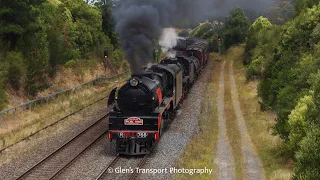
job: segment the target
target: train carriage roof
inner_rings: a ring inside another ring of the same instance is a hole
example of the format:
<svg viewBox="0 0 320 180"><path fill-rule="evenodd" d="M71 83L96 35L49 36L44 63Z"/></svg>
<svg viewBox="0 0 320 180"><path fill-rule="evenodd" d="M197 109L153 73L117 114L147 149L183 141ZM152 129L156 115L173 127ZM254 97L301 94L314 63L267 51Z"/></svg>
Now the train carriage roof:
<svg viewBox="0 0 320 180"><path fill-rule="evenodd" d="M193 50L200 51L204 51L204 48L200 46L191 46L186 49L188 50Z"/></svg>
<svg viewBox="0 0 320 180"><path fill-rule="evenodd" d="M197 60L197 58L193 56L179 55L175 56L180 59L184 59L190 62L190 63L193 62L195 61L193 60Z"/></svg>
<svg viewBox="0 0 320 180"><path fill-rule="evenodd" d="M179 65L173 64L156 64L158 65L154 65L150 68L153 69L160 69L164 70L168 72L175 78L177 74L181 71L181 67L177 66Z"/></svg>

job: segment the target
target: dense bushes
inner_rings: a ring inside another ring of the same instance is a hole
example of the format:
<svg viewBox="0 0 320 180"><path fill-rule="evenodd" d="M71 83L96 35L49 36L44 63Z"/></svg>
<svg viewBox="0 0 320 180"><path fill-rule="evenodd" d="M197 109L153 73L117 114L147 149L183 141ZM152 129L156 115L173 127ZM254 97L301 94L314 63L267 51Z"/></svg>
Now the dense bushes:
<svg viewBox="0 0 320 180"><path fill-rule="evenodd" d="M35 96L40 91L49 87L48 78L53 77L57 71L60 65L64 65L68 62L72 61L81 61L85 59L98 58L102 57L103 51L108 48L111 59L116 55L114 61L117 65L122 64L123 57L119 51L113 52L119 43L115 33L112 18L112 0L99 1L94 5L88 5L84 0L67 0L69 1L56 0L48 1L44 0L30 1L15 1L4 0L0 2L0 53L1 87L5 84L10 84L16 91L23 87L30 96ZM5 104L6 99L2 92L5 92L3 88L0 88L0 104Z"/></svg>
<svg viewBox="0 0 320 180"><path fill-rule="evenodd" d="M21 86L21 80L22 76L24 73L25 67L23 67L24 62L23 61L23 56L21 53L15 52L9 52L7 55L7 60L9 65L7 75L8 81L12 87L16 90L19 90Z"/></svg>
<svg viewBox="0 0 320 180"><path fill-rule="evenodd" d="M294 5L296 15L298 15L303 11L309 8L311 8L315 5L319 4L320 0L296 0L295 4Z"/></svg>
<svg viewBox="0 0 320 180"><path fill-rule="evenodd" d="M320 145L319 141L320 137L320 127L318 126L310 126L306 135L300 144L301 148L296 154L296 162L294 170L295 174L294 173L293 179L297 179L302 180L308 179L313 180L320 179Z"/></svg>
<svg viewBox="0 0 320 180"><path fill-rule="evenodd" d="M259 87L258 91L263 103L264 107L270 108L277 113L277 123L275 126L275 132L283 138L288 148L288 152L295 160L294 179L320 179L320 148L319 144L320 126L320 70L320 55L320 4L313 6L316 1L296 1L296 7L300 2L305 4L296 11L297 14L295 18L280 26L270 24L266 18L259 17L250 27L248 36L246 40L246 52L247 58L244 63L247 65L247 79L257 78L260 79Z"/></svg>
<svg viewBox="0 0 320 180"><path fill-rule="evenodd" d="M232 45L244 42L245 39L247 35L247 32L249 28L250 24L247 17L245 16L244 11L240 8L234 8L230 13L230 14L227 18L225 24L223 36L224 40L223 39L224 45L224 47L227 49L231 47Z"/></svg>
<svg viewBox="0 0 320 180"><path fill-rule="evenodd" d="M258 50L256 48L258 45L261 46L265 43L261 38L263 38L266 36L264 35L261 36L261 33L264 33L263 30L273 25L268 21L268 19L263 17L259 17L250 27L248 31L248 35L249 34L246 38L245 45L245 51L246 51L248 56L245 62L245 64L250 64L252 60L253 61L252 57L255 56L261 56L261 53L263 52L254 52Z"/></svg>
<svg viewBox="0 0 320 180"><path fill-rule="evenodd" d="M7 97L5 96L7 96L3 85L3 80L1 77L0 82L0 109L4 109L6 106L7 101Z"/></svg>

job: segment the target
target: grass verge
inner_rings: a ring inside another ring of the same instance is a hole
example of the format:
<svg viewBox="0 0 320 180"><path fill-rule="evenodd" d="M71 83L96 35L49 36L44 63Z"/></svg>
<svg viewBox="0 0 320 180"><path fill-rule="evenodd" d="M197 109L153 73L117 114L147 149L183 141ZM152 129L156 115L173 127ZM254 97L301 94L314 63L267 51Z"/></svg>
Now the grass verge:
<svg viewBox="0 0 320 180"><path fill-rule="evenodd" d="M236 179L240 180L244 179L244 158L242 153L241 142L241 135L235 113L232 100L231 89L229 72L229 68L230 60L226 63L224 75L225 73L225 90L224 94L225 94L224 98L225 108L225 115L227 131L227 135L232 149L232 153L234 158L235 171Z"/></svg>
<svg viewBox="0 0 320 180"><path fill-rule="evenodd" d="M277 180L281 180L290 179L292 172L292 164L286 157L282 156L283 142L279 137L271 135L272 133L272 128L275 123L275 113L268 111L261 111L259 102L259 98L257 92L257 82L253 81L247 82L245 78L245 74L246 70L242 63L244 56L243 57L244 47L238 46L230 49L227 54L228 58L229 59L234 61L234 74L236 82L240 96L239 97L240 103L250 136L256 148L258 154L262 161L265 172L265 177L268 179Z"/></svg>
<svg viewBox="0 0 320 180"><path fill-rule="evenodd" d="M205 167L209 169L213 168L213 172L211 175L207 174L197 175L177 174L174 179L211 179L216 176L217 172L217 168L213 160L215 159L216 153L215 151L218 138L218 128L217 130L218 122L216 100L216 93L218 89L218 83L213 83L218 81L219 76L214 74L218 74L219 72L214 64L214 69L209 82L207 86L205 91L205 95L201 103L201 110L199 122L198 127L199 129L187 145L185 150L180 160L178 165L180 168L201 169L205 168Z"/></svg>
<svg viewBox="0 0 320 180"><path fill-rule="evenodd" d="M5 120L3 124L5 128L2 128L0 132L0 150L11 145L50 125L64 117L85 107L105 97L107 97L111 89L124 79L124 77L117 79L117 82L111 82L106 85L90 86L84 87L68 96L61 96L57 98L53 101L48 104L44 105L40 105L33 108L32 111L25 111L18 113L15 119L9 120Z"/></svg>

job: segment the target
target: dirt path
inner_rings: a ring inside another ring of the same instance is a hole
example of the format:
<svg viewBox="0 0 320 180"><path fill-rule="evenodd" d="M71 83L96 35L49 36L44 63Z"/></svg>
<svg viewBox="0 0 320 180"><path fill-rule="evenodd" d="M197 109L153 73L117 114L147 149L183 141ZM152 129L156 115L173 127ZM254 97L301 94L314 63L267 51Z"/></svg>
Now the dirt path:
<svg viewBox="0 0 320 180"><path fill-rule="evenodd" d="M252 180L256 180L265 179L264 174L263 167L260 158L256 155L255 150L255 148L249 135L248 132L243 115L240 105L239 97L235 80L233 70L233 63L232 61L229 65L229 74L231 89L232 102L236 116L236 119L238 123L238 127L240 131L241 137L240 136L242 145L241 146L242 154L244 158L245 170L244 168L245 173L245 177L244 179Z"/></svg>
<svg viewBox="0 0 320 180"><path fill-rule="evenodd" d="M219 133L218 137L217 154L215 161L218 167L218 172L217 179L220 180L224 180L235 179L235 174L234 161L233 156L231 152L231 148L227 135L227 130L224 109L225 111L224 102L224 71L226 62L225 61L221 63L220 74L219 87L217 99L218 111L218 119Z"/></svg>

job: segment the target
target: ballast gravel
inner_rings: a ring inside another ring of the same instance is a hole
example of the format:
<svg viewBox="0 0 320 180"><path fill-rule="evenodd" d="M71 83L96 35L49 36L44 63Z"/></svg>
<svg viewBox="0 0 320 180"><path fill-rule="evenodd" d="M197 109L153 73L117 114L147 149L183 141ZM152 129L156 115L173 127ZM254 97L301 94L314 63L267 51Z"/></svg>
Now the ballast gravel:
<svg viewBox="0 0 320 180"><path fill-rule="evenodd" d="M169 172L169 168L172 167L172 168L177 167L177 164L181 156L184 151L187 144L191 139L194 133L198 131L198 124L201 107L201 103L206 87L211 75L212 71L213 62L211 60L207 65L203 72L199 78L193 86L184 102L180 111L176 117L170 125L163 134L156 148L154 153L149 157L146 164L141 168L156 169L163 169L167 168L169 173L144 174L139 174L138 179L173 179L175 174Z"/></svg>
<svg viewBox="0 0 320 180"><path fill-rule="evenodd" d="M29 139L16 144L0 153L0 172L1 176L0 179L15 179L31 167L56 149L88 127L106 114L106 100L103 100L89 107L59 123L44 130L29 138ZM105 123L106 127L107 129L107 123Z"/></svg>
<svg viewBox="0 0 320 180"><path fill-rule="evenodd" d="M51 152L79 133L100 118L106 114L106 110L105 101L101 101L80 113L62 122L39 133L28 140L17 144L0 153L0 169L1 179L15 179L34 164L46 156ZM211 75L212 71L213 62L209 62L201 75L190 91L176 117L165 130L161 139L156 148L154 153L149 157L146 164L140 168L157 169L175 167L185 149L186 145L191 139L194 134L198 131L198 122L200 113L201 103L206 87ZM115 156L114 142L110 143L105 136L83 154L67 169L60 174L56 179L93 179L112 161ZM160 174L139 174L137 179L170 179L174 178L174 174L166 173ZM107 121L105 124L107 129Z"/></svg>

